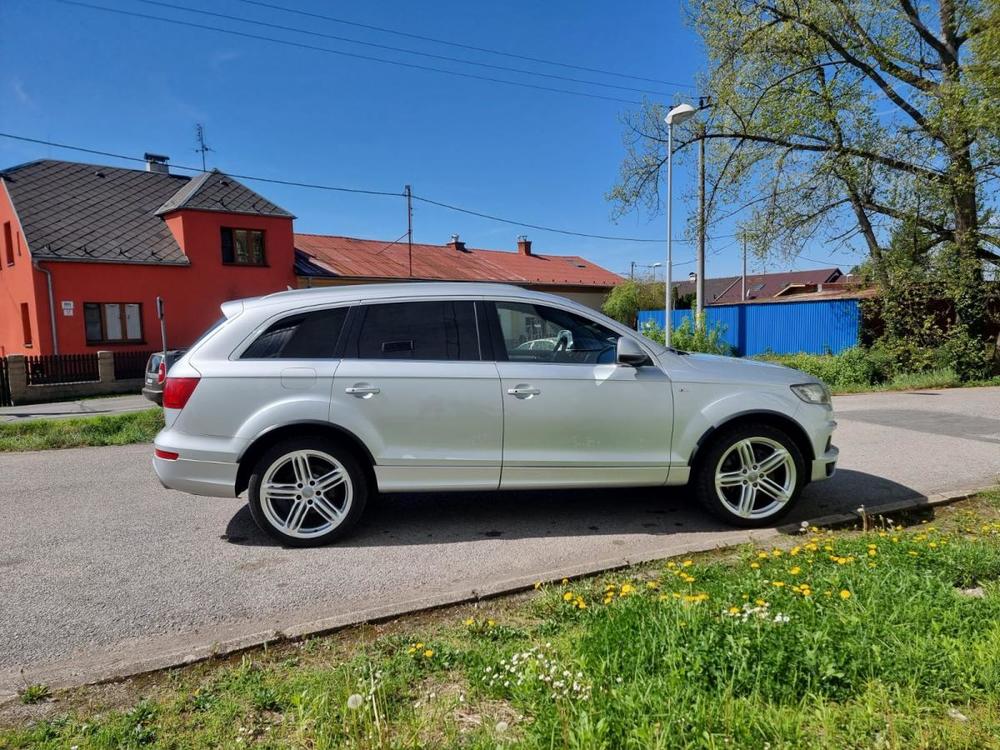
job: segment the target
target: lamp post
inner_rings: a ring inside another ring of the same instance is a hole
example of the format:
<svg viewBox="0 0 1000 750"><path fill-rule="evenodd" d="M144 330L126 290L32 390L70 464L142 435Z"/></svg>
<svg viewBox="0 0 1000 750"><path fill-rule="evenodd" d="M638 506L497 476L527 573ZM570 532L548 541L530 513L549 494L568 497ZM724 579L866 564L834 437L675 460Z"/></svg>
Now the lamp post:
<svg viewBox="0 0 1000 750"><path fill-rule="evenodd" d="M665 320L664 333L666 346L670 346L672 325L672 201L672 128L675 123L680 124L695 115L697 111L692 105L684 103L677 106L670 110L665 118L668 129L667 180L667 257L665 277Z"/></svg>
<svg viewBox="0 0 1000 750"><path fill-rule="evenodd" d="M652 269L654 282L655 280L655 269L660 267L664 264L657 262L650 264L642 264L635 261L630 261L630 271L629 275L630 279L635 279L635 268L647 268Z"/></svg>

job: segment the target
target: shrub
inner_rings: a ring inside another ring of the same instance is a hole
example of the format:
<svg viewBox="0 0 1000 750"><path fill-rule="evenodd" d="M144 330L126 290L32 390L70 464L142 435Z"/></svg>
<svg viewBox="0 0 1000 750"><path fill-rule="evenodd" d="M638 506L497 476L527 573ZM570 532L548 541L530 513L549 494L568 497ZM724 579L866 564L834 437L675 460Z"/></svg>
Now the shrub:
<svg viewBox="0 0 1000 750"><path fill-rule="evenodd" d="M786 355L766 354L756 357L762 360L774 362L805 372L836 388L846 388L877 385L885 381L890 375L885 369L884 359L870 356L870 352L860 347L854 347L843 351L839 355L827 354L820 355L803 353Z"/></svg>
<svg viewBox="0 0 1000 750"><path fill-rule="evenodd" d="M722 324L717 322L714 326L695 327L690 318L686 318L671 332L671 346L682 351L696 352L730 356L734 354L733 348L723 338L727 328ZM641 334L663 345L665 338L663 329L654 324L648 324L643 327Z"/></svg>

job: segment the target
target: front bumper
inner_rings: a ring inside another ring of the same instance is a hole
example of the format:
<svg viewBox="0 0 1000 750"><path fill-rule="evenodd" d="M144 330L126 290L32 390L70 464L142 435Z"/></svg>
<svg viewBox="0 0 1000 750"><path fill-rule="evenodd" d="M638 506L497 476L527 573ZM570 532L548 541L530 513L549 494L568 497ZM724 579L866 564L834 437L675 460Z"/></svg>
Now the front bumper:
<svg viewBox="0 0 1000 750"><path fill-rule="evenodd" d="M839 457L839 449L835 446L831 445L823 455L817 458L812 461L811 474L810 481L818 481L830 478L835 473L837 461Z"/></svg>

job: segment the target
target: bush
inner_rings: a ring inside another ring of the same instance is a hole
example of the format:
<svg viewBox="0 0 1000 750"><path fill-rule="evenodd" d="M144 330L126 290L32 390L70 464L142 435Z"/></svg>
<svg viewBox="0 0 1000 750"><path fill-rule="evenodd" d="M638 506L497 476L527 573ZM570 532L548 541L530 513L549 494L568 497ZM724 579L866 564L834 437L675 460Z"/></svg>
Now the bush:
<svg viewBox="0 0 1000 750"><path fill-rule="evenodd" d="M679 350L729 356L734 354L733 348L722 338L727 330L721 322L711 326L705 326L697 329L690 318L685 318L678 327L672 330L671 337L671 346ZM663 345L665 338L663 329L654 324L648 324L643 327L642 335Z"/></svg>
<svg viewBox="0 0 1000 750"><path fill-rule="evenodd" d="M859 347L852 347L837 355L829 354L820 355L803 353L786 355L764 354L756 359L778 363L810 374L834 388L852 388L877 385L886 381L890 377L885 368L885 360L870 355L870 351Z"/></svg>

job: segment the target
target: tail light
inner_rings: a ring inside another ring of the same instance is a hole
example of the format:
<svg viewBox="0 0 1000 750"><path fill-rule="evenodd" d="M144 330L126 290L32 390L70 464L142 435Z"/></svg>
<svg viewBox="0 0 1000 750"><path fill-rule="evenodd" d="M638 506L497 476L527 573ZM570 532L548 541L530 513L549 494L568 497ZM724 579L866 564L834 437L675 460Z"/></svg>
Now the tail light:
<svg viewBox="0 0 1000 750"><path fill-rule="evenodd" d="M158 367L157 374L157 384L163 384L166 378L166 366L164 361L161 361Z"/></svg>
<svg viewBox="0 0 1000 750"><path fill-rule="evenodd" d="M169 409L183 409L199 383L199 378L195 377L166 377L164 386L162 403L164 408Z"/></svg>

